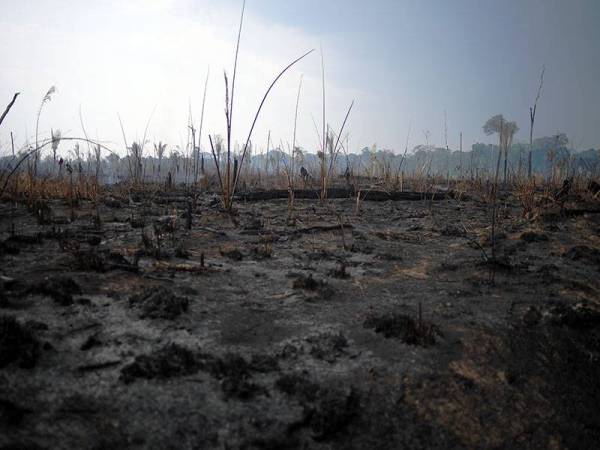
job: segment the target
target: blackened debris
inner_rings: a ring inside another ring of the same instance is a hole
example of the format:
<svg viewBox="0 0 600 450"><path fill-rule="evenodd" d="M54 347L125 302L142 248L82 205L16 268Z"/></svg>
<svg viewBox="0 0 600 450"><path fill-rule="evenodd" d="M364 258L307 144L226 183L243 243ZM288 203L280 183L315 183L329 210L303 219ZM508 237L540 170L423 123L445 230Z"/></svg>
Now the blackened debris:
<svg viewBox="0 0 600 450"><path fill-rule="evenodd" d="M223 247L219 250L221 255L225 257L234 261L240 261L243 259L243 255L239 249L235 247Z"/></svg>
<svg viewBox="0 0 600 450"><path fill-rule="evenodd" d="M163 286L157 288L153 287L147 289L140 294L131 296L129 300L130 307L140 307L142 318L151 318L155 319L159 318L172 320L188 310L189 302L187 298L177 296L171 291Z"/></svg>
<svg viewBox="0 0 600 450"><path fill-rule="evenodd" d="M62 306L68 306L73 304L73 295L78 295L82 294L81 288L71 277L57 277L53 278L46 278L29 289L28 293L37 293L51 297L54 301Z"/></svg>
<svg viewBox="0 0 600 450"><path fill-rule="evenodd" d="M186 348L176 344L169 344L149 354L137 356L134 362L124 367L121 371L121 380L126 383L130 383L138 378L149 379L165 379L193 374L200 370L201 366L200 361L194 352Z"/></svg>
<svg viewBox="0 0 600 450"><path fill-rule="evenodd" d="M556 325L566 326L573 329L584 330L595 328L600 326L600 312L585 306L576 307L565 305L560 305L551 309L550 313L552 316L551 322Z"/></svg>
<svg viewBox="0 0 600 450"><path fill-rule="evenodd" d="M324 299L328 299L332 297L335 293L334 289L325 282L321 280L317 280L313 278L312 273L307 276L300 274L296 276L296 279L293 283L293 289L301 289L318 293L320 297Z"/></svg>
<svg viewBox="0 0 600 450"><path fill-rule="evenodd" d="M394 313L380 316L369 317L364 323L364 328L373 328L376 333L382 333L385 338L398 338L403 342L410 345L416 345L426 347L436 344L436 336L442 336L440 328L436 325L428 321L420 319L415 319L407 315Z"/></svg>
<svg viewBox="0 0 600 450"><path fill-rule="evenodd" d="M243 400L247 400L252 398L259 394L267 392L264 388L250 381L252 367L245 359L238 355L229 353L220 358L213 358L209 359L205 369L208 372L215 378L220 381L221 388L226 397L235 397Z"/></svg>

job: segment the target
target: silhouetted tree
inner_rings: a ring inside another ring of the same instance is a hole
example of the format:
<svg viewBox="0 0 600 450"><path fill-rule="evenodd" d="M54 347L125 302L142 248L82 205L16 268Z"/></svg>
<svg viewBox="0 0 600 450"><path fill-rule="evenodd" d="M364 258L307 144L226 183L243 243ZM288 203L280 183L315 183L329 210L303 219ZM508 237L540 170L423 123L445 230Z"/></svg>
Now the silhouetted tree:
<svg viewBox="0 0 600 450"><path fill-rule="evenodd" d="M497 133L499 137L499 151L498 164L499 166L502 152L504 155L504 184L507 180L507 168L508 150L512 144L514 136L519 129L515 122L506 121L502 114L491 117L484 125L483 130L487 135L491 135Z"/></svg>

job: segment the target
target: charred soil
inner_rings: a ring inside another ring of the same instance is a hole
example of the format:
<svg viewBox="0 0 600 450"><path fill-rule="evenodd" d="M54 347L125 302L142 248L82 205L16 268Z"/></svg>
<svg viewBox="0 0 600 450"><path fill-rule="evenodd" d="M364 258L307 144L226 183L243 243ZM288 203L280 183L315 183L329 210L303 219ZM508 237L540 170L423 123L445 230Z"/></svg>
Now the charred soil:
<svg viewBox="0 0 600 450"><path fill-rule="evenodd" d="M485 203L457 198L363 201L358 215L353 199L296 199L294 222L288 220L287 201L276 196L240 199L233 216L221 210L212 196L198 196L192 204L184 191L121 197L116 190L96 205L82 201L73 213L63 200L44 200L48 220L40 221L25 205L0 202L0 448L190 448L424 448L597 448L600 444L600 214L588 205L566 204L556 213L524 218L515 198L506 197L495 237L491 239L490 210ZM491 261L491 241L495 242L495 261Z"/></svg>

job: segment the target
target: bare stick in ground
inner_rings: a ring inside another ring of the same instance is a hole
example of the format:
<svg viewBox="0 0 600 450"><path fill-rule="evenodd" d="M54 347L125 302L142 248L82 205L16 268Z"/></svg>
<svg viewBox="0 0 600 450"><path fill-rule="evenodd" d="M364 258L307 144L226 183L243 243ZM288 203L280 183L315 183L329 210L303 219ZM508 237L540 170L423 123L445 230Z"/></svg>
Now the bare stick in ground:
<svg viewBox="0 0 600 450"><path fill-rule="evenodd" d="M232 197L231 191L231 144L232 124L234 100L235 88L235 84L237 73L237 67L240 43L244 17L245 7L245 0L243 2L237 39L234 61L233 76L231 86L231 96L229 96L229 89L228 78L226 72L224 73L225 87L225 97L226 106L225 110L227 131L227 162L225 170L225 183L223 192L225 201L225 208L230 209L229 201Z"/></svg>
<svg viewBox="0 0 600 450"><path fill-rule="evenodd" d="M294 119L294 123L292 143L290 158L290 164L288 168L286 164L286 173L288 184L288 222L293 221L294 199L294 188L295 166L295 158L297 153L296 146L297 122L300 97L303 80L303 76L301 76L299 84Z"/></svg>
<svg viewBox="0 0 600 450"><path fill-rule="evenodd" d="M129 147L127 142L126 135L121 117L118 113L118 117L124 143L126 152L128 157L129 156ZM128 165L129 173L131 180L133 177L133 172L131 166L131 159L129 157L127 159Z"/></svg>
<svg viewBox="0 0 600 450"><path fill-rule="evenodd" d="M535 101L533 107L530 107L530 132L528 160L528 177L531 178L532 176L532 159L533 137L533 132L538 102L540 98L543 86L545 71L545 66L544 66L541 73L540 78L540 82L537 93Z"/></svg>
<svg viewBox="0 0 600 450"><path fill-rule="evenodd" d="M397 172L397 176L399 175L402 169L404 161L405 161L408 150L410 137L411 131L412 123L409 123L409 125L406 142L404 152L402 156L401 160L398 166Z"/></svg>
<svg viewBox="0 0 600 450"><path fill-rule="evenodd" d="M497 196L500 165L506 136L505 129L505 122L504 118L501 114L491 117L486 123L483 128L484 132L488 135L495 133L498 133L499 137L499 144L498 155L495 173L494 182L491 193L492 210L491 225L491 249L492 265L490 268L490 282L493 283L495 276L496 255L495 248L496 229L497 211Z"/></svg>
<svg viewBox="0 0 600 450"><path fill-rule="evenodd" d="M271 136L271 130L268 131L268 136L266 150L266 156L265 169L265 173L266 177L268 177L269 161L269 151Z"/></svg>
<svg viewBox="0 0 600 450"><path fill-rule="evenodd" d="M199 182L198 181L198 166L201 148L201 142L202 132L204 117L207 88L209 79L210 71L210 67L207 72L206 80L205 81L203 97L200 122L198 133L198 151L196 152L195 177L195 183Z"/></svg>
<svg viewBox="0 0 600 450"><path fill-rule="evenodd" d="M245 9L246 0L243 1L241 16L237 39L236 49L234 63L233 75L231 89L231 95L230 104L228 105L227 142L227 147L228 155L230 154L232 122L233 111L234 101L235 85L237 72L237 66L241 36L243 24Z"/></svg>
<svg viewBox="0 0 600 450"><path fill-rule="evenodd" d="M327 140L326 113L326 105L325 82L324 57L323 51L322 44L320 48L321 55L322 77L322 147L321 149L323 153L323 159L326 151Z"/></svg>
<svg viewBox="0 0 600 450"><path fill-rule="evenodd" d="M459 137L460 138L459 149L459 177L462 182L463 174L463 159L462 161L463 153L463 134L461 131Z"/></svg>
<svg viewBox="0 0 600 450"><path fill-rule="evenodd" d="M225 188L221 174L219 161L220 157L215 149L211 135L209 135L209 140L211 148L211 151L215 165L218 178L219 184L221 188L221 192L223 204L224 207L226 207L226 193Z"/></svg>

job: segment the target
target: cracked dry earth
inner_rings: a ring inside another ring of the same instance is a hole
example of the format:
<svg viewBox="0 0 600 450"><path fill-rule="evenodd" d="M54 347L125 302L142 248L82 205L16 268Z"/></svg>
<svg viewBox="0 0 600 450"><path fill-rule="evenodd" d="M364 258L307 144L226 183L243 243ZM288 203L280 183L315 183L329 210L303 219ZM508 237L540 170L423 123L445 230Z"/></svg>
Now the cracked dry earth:
<svg viewBox="0 0 600 450"><path fill-rule="evenodd" d="M470 200L363 202L358 216L352 200L330 200L324 207L313 201L298 201L296 223L288 224L286 200L240 204L233 219L216 208L212 197L201 197L192 209L191 229L187 230L187 199L173 195L137 196L127 200L107 194L97 208L83 201L73 212L60 200L34 206L0 204L0 449L146 448L157 449L230 448L390 448L598 448L600 441L600 214L593 212L571 215L555 212L526 221L512 198L506 200L497 240L498 264L484 262L490 254L490 215L486 205Z"/></svg>

